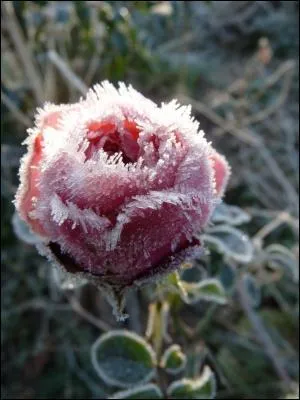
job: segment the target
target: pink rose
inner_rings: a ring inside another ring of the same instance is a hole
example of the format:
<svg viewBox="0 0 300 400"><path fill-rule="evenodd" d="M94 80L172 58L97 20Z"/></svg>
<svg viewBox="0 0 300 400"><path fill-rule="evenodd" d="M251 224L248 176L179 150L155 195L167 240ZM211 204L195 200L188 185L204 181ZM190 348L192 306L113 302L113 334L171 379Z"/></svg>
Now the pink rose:
<svg viewBox="0 0 300 400"><path fill-rule="evenodd" d="M194 256L202 247L196 235L205 227L217 203L223 194L229 175L229 167L224 157L218 154L205 139L198 123L190 117L190 107L180 107L175 101L158 106L130 87L121 84L118 91L108 81L91 89L86 98L75 104L57 106L48 104L38 112L35 125L27 139L28 151L22 160L20 171L20 183L15 203L21 217L42 240L40 248L52 260L71 273L84 272L106 284L123 288L176 268L186 259Z"/></svg>

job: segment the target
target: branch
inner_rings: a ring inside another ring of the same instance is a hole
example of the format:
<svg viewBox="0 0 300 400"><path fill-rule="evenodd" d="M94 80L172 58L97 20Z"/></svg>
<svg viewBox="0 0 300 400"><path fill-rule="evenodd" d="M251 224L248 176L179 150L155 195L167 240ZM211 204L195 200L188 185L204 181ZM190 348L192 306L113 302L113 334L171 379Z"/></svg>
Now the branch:
<svg viewBox="0 0 300 400"><path fill-rule="evenodd" d="M22 62L27 76L31 85L36 101L40 106L44 101L44 96L41 76L37 66L35 63L34 58L26 42L18 21L15 14L13 5L11 1L3 1L3 13L5 21L5 26L16 49L17 53L20 58Z"/></svg>
<svg viewBox="0 0 300 400"><path fill-rule="evenodd" d="M1 93L1 100L3 103L9 110L16 119L17 120L22 124L27 127L30 127L32 124L30 119L21 111L18 108L9 98L2 90Z"/></svg>
<svg viewBox="0 0 300 400"><path fill-rule="evenodd" d="M72 71L68 65L55 51L51 50L48 53L48 57L50 61L54 64L68 82L82 94L85 95L88 89L88 88L82 80Z"/></svg>
<svg viewBox="0 0 300 400"><path fill-rule="evenodd" d="M111 327L106 323L98 318L97 318L82 307L78 300L73 296L69 296L67 295L68 300L73 310L86 320L101 330L106 331L112 330L111 329Z"/></svg>

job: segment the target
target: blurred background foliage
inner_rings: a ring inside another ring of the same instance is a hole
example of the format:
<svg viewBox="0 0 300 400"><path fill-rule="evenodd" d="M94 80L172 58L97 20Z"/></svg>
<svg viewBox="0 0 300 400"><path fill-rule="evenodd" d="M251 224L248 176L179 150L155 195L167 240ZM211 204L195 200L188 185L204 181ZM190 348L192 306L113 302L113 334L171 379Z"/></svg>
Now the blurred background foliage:
<svg viewBox="0 0 300 400"><path fill-rule="evenodd" d="M158 102L177 98L180 102L192 105L194 114L214 146L229 159L233 172L225 201L246 210L252 219L242 222L254 255L241 265L229 251L208 238L209 249L220 248L195 264L198 275L205 271L205 277L218 277L224 285L228 298L227 306L206 302L187 305L172 297L168 327L172 340L181 345L187 356L186 376L195 376L207 363L216 374L218 387L217 398L295 398L298 379L298 329L299 307L298 283L299 225L299 133L298 129L299 113L299 3L295 1L25 1L2 1L1 6L1 136L1 241L2 245L1 316L2 373L1 388L3 398L102 398L112 391L97 377L90 360L90 347L100 333L115 328L125 327L143 335L147 326L149 297L148 290L130 294L126 307L132 317L124 323L117 323L111 315L111 309L99 292L89 286L70 291L61 291L56 284L58 278L49 264L37 254L26 233L22 233L14 215L13 197L18 183L17 171L20 157L25 149L20 145L26 136L26 128L31 126L35 108L46 102L74 102L93 84L106 79L116 83L120 80L130 83L145 95ZM246 280L246 298L241 283L241 274Z"/></svg>

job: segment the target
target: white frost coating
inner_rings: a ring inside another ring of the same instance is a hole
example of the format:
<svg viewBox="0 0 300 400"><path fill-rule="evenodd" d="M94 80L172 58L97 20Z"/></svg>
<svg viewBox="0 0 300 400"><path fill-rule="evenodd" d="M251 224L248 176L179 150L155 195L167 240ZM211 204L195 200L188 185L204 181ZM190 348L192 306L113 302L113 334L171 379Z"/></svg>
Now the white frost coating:
<svg viewBox="0 0 300 400"><path fill-rule="evenodd" d="M110 226L110 222L107 218L103 217L99 217L93 210L87 209L82 210L77 207L73 202L67 201L65 205L56 193L52 198L50 202L51 206L51 214L53 219L58 225L62 225L65 221L65 220L69 219L74 222L72 226L73 230L78 224L82 227L85 233L88 233L88 228L95 229L101 231Z"/></svg>
<svg viewBox="0 0 300 400"><path fill-rule="evenodd" d="M198 211L199 207L194 206L194 201L197 200L203 203L207 202L207 200L200 192L192 192L188 194L184 194L170 191L150 191L149 195L143 195L133 196L132 201L127 204L121 211L117 218L117 222L114 228L107 234L105 239L106 243L106 250L112 250L116 248L122 232L123 226L129 222L134 216L142 216L144 210L149 209L157 210L161 208L163 204L169 204L177 206L180 206L182 211L189 210L193 210ZM187 239L191 241L194 230L194 226L191 230L184 231L184 226L183 229L179 236L174 238L171 245L173 251L179 242L180 237L182 233L186 235ZM188 214L186 212L185 216L189 218ZM192 220L190 222L192 227L193 225Z"/></svg>
<svg viewBox="0 0 300 400"><path fill-rule="evenodd" d="M55 194L51 200L50 202L51 208L51 214L53 219L58 225L62 225L68 217L69 214L67 206L65 206L58 196L58 195Z"/></svg>
<svg viewBox="0 0 300 400"><path fill-rule="evenodd" d="M189 392L192 396L193 391L195 396L195 398L214 399L216 395L216 380L214 374L209 366L205 366L202 374L199 378L193 379L182 379L171 383L167 390L167 395L172 398L172 395L175 394L178 389L181 391L185 387L188 394ZM207 393L205 389L202 397L198 392L198 396L196 391L201 391L201 388L210 383L210 393Z"/></svg>
<svg viewBox="0 0 300 400"><path fill-rule="evenodd" d="M193 200L199 199L203 202L208 201L202 195L202 194L197 192L193 192L186 194L165 190L163 191L150 191L148 195L143 195L133 196L131 202L122 210L127 216L131 216L140 210L151 208L152 209L158 209L165 203L175 205L185 206L188 209L194 209Z"/></svg>
<svg viewBox="0 0 300 400"><path fill-rule="evenodd" d="M133 118L142 130L139 141L147 138L147 131L149 135L157 132L162 139L166 141L166 150L163 145L159 152L175 153L170 144L173 140L170 136L175 131L179 132L187 142L195 141L205 147L209 147L202 133L198 133L199 124L190 118L190 107L180 106L175 102L164 104L160 108L154 103L143 96L130 86L128 88L121 83L119 91L106 81L101 85L97 85L88 92L87 99L82 101L79 105L64 105L58 106L46 105L45 109L40 111L36 124L37 131L43 126L49 113L60 113L59 122L55 127L45 125L43 132L45 136L44 160L44 167L55 159L55 154L63 150L83 163L84 157L84 144L80 149L78 143L83 142L85 138L87 125L93 121L108 119L119 127L124 119L124 113L129 118ZM118 162L118 170L123 169L128 170L128 166ZM98 106L101 100L101 107Z"/></svg>
<svg viewBox="0 0 300 400"><path fill-rule="evenodd" d="M156 384L151 383L149 384L133 387L133 388L115 393L111 396L107 398L110 399L128 399L133 398L130 396L136 396L142 394L143 396L147 394L152 397L150 398L159 399L163 399L163 394L160 389Z"/></svg>
<svg viewBox="0 0 300 400"><path fill-rule="evenodd" d="M18 238L22 240L26 243L31 245L39 243L41 241L40 237L33 233L27 225L20 218L17 212L16 211L13 215L12 220L12 224L14 231L14 232Z"/></svg>
<svg viewBox="0 0 300 400"><path fill-rule="evenodd" d="M183 353L180 346L176 344L174 344L167 348L163 355L161 359L160 364L161 367L166 369L167 372L173 375L178 373L182 371L185 368L187 361L186 355ZM168 365L170 358L175 352L177 356L177 357L180 361L180 363L177 367L173 367L169 366Z"/></svg>
<svg viewBox="0 0 300 400"><path fill-rule="evenodd" d="M117 218L117 222L114 228L110 231L105 234L104 240L106 244L106 250L110 251L115 249L120 238L122 231L124 225L129 222L130 219L124 214L119 214Z"/></svg>
<svg viewBox="0 0 300 400"><path fill-rule="evenodd" d="M227 298L225 290L223 286L219 280L214 278L207 278L209 279L204 279L196 283L182 282L185 294L182 296L182 300L188 304L192 304L197 302L200 300L208 301L212 301L221 304L227 304ZM213 289L214 293L210 293Z"/></svg>
<svg viewBox="0 0 300 400"><path fill-rule="evenodd" d="M206 233L201 235L201 239L206 243L211 243L217 246L220 252L225 253L229 257L231 257L235 260L242 263L249 263L253 259L254 249L251 241L249 237L241 231L231 226L222 224L207 228Z"/></svg>
<svg viewBox="0 0 300 400"><path fill-rule="evenodd" d="M127 388L131 386L135 386L137 384L143 384L148 382L155 374L155 370L154 368L157 362L155 353L150 345L142 338L138 335L133 332L122 330L114 330L101 335L91 348L91 358L92 364L101 379L106 383L110 385L115 386L122 388ZM127 382L120 381L113 377L109 372L102 368L97 359L97 352L106 341L117 336L121 337L125 337L134 341L138 344L143 346L144 351L150 359L151 363L150 371L139 381L131 384Z"/></svg>

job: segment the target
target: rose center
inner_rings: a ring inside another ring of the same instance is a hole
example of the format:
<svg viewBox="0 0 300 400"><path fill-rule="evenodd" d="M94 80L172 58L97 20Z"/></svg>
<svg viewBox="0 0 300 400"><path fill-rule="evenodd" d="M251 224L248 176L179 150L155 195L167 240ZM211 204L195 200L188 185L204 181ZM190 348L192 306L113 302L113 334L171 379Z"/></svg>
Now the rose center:
<svg viewBox="0 0 300 400"><path fill-rule="evenodd" d="M91 122L88 126L87 138L89 142L89 145L85 153L87 158L90 159L94 153L101 149L103 149L107 154L111 156L117 153L122 153L123 163L132 163L137 161L140 149L137 140L138 140L140 131L134 121L126 119L123 123L121 127L119 127L114 123L109 121Z"/></svg>

